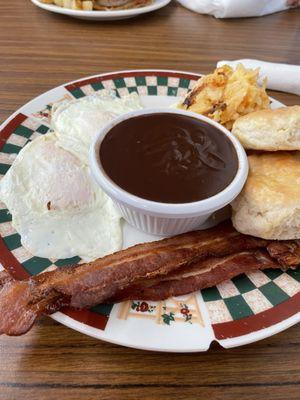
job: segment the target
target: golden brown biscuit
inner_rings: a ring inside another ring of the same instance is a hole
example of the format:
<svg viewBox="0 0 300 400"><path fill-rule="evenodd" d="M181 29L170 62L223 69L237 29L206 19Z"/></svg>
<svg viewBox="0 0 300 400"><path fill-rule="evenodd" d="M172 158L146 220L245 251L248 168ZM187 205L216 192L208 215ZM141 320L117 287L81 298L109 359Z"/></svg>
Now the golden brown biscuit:
<svg viewBox="0 0 300 400"><path fill-rule="evenodd" d="M244 188L240 195L236 198L232 204L233 213L232 218L233 224L236 229L244 234L248 234L266 239L276 239L280 240L291 239L300 239L300 152L293 152L287 153L279 152L259 155L252 155L248 157L249 163L249 176Z"/></svg>
<svg viewBox="0 0 300 400"><path fill-rule="evenodd" d="M293 106L291 107L286 107L273 110L260 110L238 118L234 124L232 131L246 149L263 150L267 151L290 150L300 150L300 106Z"/></svg>

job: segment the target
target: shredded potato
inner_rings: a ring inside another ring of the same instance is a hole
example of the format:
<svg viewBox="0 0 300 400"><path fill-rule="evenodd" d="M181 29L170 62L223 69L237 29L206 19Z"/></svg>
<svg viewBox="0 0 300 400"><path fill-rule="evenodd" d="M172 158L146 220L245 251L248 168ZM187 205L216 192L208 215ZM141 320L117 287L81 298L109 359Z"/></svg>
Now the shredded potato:
<svg viewBox="0 0 300 400"><path fill-rule="evenodd" d="M50 4L54 4L60 7L65 8L76 10L84 10L88 11L97 10L115 10L132 8L141 7L151 4L154 0L128 0L124 5L116 6L103 6L96 0L39 0L43 3Z"/></svg>
<svg viewBox="0 0 300 400"><path fill-rule="evenodd" d="M257 110L270 108L270 101L265 89L266 85L266 81L259 87L258 80L259 70L247 69L240 63L235 70L227 65L217 68L214 72L199 79L192 91L188 93L182 103L178 105L178 108L186 109L206 116L220 123L230 130L235 120L241 116Z"/></svg>

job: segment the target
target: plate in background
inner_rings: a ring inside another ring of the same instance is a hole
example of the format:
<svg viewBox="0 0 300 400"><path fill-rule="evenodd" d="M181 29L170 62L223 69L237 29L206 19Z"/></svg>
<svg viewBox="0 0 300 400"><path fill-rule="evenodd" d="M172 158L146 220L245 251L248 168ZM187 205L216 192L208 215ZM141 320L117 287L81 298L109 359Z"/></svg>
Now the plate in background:
<svg viewBox="0 0 300 400"><path fill-rule="evenodd" d="M38 0L31 0L35 5L45 10L60 14L61 14L84 20L105 21L125 19L135 17L139 15L157 10L167 5L172 0L154 0L153 4L143 7L124 10L106 11L89 11L73 10L61 7L51 4L42 3Z"/></svg>
<svg viewBox="0 0 300 400"><path fill-rule="evenodd" d="M288 328L300 321L300 268L294 271L268 270L245 274L211 288L161 302L130 301L115 305L103 304L84 311L66 310L53 314L52 318L73 329L96 338L125 346L148 350L182 352L207 351L212 341L218 341L224 348L235 347L260 340ZM103 74L68 83L45 93L23 106L0 127L0 179L7 172L18 152L31 140L48 132L51 104L66 99L80 98L103 89L113 89L120 97L132 92L137 92L144 107L165 107L173 104L191 88L200 75L187 72L160 70L133 70ZM31 256L20 243L20 237L11 224L11 217L4 204L0 204L0 263L19 279L71 263L79 262L79 258L64 260L52 260ZM141 232L124 223L124 248L137 243L153 240L155 237ZM271 106L278 107L283 105L274 100Z"/></svg>

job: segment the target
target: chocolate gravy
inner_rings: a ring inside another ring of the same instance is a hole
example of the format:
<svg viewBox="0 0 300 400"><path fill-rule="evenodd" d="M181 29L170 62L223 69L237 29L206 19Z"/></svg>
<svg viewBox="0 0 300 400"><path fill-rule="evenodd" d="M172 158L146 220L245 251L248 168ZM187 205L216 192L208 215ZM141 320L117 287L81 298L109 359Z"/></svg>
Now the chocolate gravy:
<svg viewBox="0 0 300 400"><path fill-rule="evenodd" d="M236 152L230 140L218 129L191 116L162 113L139 116L123 121L111 129L105 137L100 147L100 160L106 174L119 186L130 193L145 199L166 203L186 203L202 200L217 194L230 184L238 171L238 160Z"/></svg>

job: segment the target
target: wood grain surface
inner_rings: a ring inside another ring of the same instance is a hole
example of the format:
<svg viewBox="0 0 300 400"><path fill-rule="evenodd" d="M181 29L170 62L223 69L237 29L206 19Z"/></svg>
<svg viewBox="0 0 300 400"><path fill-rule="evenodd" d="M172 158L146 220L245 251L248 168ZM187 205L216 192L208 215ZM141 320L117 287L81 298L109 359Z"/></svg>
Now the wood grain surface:
<svg viewBox="0 0 300 400"><path fill-rule="evenodd" d="M256 58L272 61L300 64L300 11L294 10L265 17L222 21L208 16L197 15L181 7L174 2L160 11L131 20L101 23L85 22L53 14L39 9L26 0L1 1L0 22L0 118L1 122L25 102L53 87L68 81L99 73L122 69L143 68L168 68L208 73L219 59ZM300 400L300 330L298 325L280 334L251 345L226 351L214 344L208 353L190 354L159 354L124 348L94 340L58 324L45 317L25 336L18 338L0 337L0 399L48 400L61 399L67 400L90 399L116 400L139 399L147 400L158 399L215 399L226 400L245 399ZM275 97L289 105L300 104L300 97L279 93L270 93Z"/></svg>

